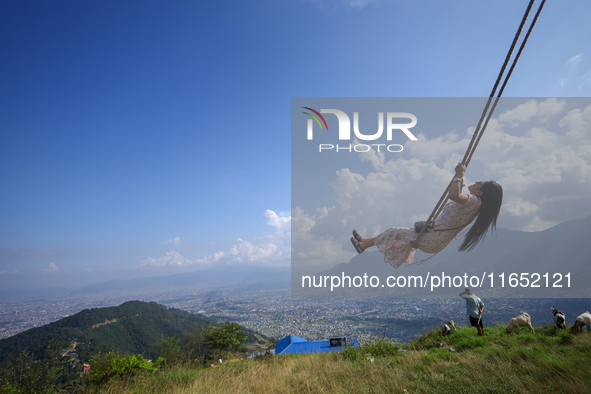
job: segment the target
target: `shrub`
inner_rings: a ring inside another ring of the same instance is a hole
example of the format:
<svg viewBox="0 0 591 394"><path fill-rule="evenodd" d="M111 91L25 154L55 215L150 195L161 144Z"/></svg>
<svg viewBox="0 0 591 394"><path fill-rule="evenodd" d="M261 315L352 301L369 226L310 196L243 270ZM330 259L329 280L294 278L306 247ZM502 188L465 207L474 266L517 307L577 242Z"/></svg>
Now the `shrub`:
<svg viewBox="0 0 591 394"><path fill-rule="evenodd" d="M363 352L369 356L380 357L398 355L398 347L391 342L381 340L383 341L378 341L363 345L361 348Z"/></svg>
<svg viewBox="0 0 591 394"><path fill-rule="evenodd" d="M113 351L103 356L99 354L90 359L92 367L89 381L94 384L99 385L111 379L133 374L139 371L155 372L155 366L147 360L143 358L143 355L120 355L116 352ZM160 363L160 359L156 361Z"/></svg>
<svg viewBox="0 0 591 394"><path fill-rule="evenodd" d="M348 347L339 354L345 359L351 361L361 361L365 360L369 357L381 357L398 355L398 347L391 342L387 341L377 341L369 344L365 344L360 347Z"/></svg>
<svg viewBox="0 0 591 394"><path fill-rule="evenodd" d="M363 353L360 348L348 347L339 354L346 360L355 362L364 360L365 359L365 355Z"/></svg>

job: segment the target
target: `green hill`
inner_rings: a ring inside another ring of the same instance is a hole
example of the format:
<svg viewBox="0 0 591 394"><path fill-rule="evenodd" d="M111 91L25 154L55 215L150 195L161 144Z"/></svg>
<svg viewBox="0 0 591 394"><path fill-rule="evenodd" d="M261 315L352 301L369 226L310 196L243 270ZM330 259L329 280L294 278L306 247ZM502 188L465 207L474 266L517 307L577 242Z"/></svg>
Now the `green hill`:
<svg viewBox="0 0 591 394"><path fill-rule="evenodd" d="M44 326L31 329L0 341L0 363L8 357L15 356L24 351L32 352L39 358L45 358L48 345L52 340L58 342L67 350L74 347L81 363L88 362L92 356L98 353L107 353L114 350L124 354L137 354L144 353L147 358L157 358L157 352L154 346L163 337L175 337L180 338L183 332L190 331L197 324L213 325L213 321L180 310L166 307L153 302L130 301L116 307L86 309L76 314ZM253 332L246 330L249 337L248 344L258 341Z"/></svg>
<svg viewBox="0 0 591 394"><path fill-rule="evenodd" d="M178 366L152 374L139 374L113 381L99 388L79 387L76 392L189 394L196 393L362 393L539 393L588 393L591 380L591 333L571 334L569 329L560 331L551 326L536 327L535 335L523 328L521 334L507 334L504 326L485 329L485 336L477 337L475 328L461 327L452 335L444 337L439 329L428 333L412 343L397 345L387 342L378 342L358 348L350 348L340 353L276 356L230 362L213 367Z"/></svg>

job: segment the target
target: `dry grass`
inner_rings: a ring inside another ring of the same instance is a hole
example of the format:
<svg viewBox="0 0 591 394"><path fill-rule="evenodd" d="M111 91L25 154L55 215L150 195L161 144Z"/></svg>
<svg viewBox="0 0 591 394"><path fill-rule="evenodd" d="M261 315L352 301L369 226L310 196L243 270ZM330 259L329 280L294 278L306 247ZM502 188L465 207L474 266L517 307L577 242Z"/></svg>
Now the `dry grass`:
<svg viewBox="0 0 591 394"><path fill-rule="evenodd" d="M440 335L434 331L413 344L405 345L406 352L399 352L397 347L390 346L390 352L381 353L377 347L368 347L346 353L280 356L235 362L212 368L177 367L151 376L136 376L123 381L113 382L97 391L104 393L176 393L180 394L251 393L403 393L405 389L409 393L553 393L557 392L576 393L587 392L591 379L591 334L586 333L573 337L549 328L536 329L536 334L507 335L501 326L498 330L487 330L487 337L477 338L474 330L464 328L444 340L461 351L451 353L447 346L439 348ZM374 362L367 360L372 355Z"/></svg>

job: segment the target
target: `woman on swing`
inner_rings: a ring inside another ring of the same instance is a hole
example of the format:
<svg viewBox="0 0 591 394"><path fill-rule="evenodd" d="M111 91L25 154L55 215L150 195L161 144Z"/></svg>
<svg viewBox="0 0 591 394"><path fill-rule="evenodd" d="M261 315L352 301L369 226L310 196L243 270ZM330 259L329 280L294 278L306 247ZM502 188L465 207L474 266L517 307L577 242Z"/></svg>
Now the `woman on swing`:
<svg viewBox="0 0 591 394"><path fill-rule="evenodd" d="M436 253L444 249L458 233L475 219L474 223L466 234L459 251L470 251L479 243L483 241L489 228L496 229L496 223L502 202L503 192L501 185L494 181L476 182L468 187L470 194L463 194L461 191L466 165L458 164L455 169L455 176L450 187L449 194L450 201L446 204L441 213L434 221L432 230L424 232L420 239L418 248L426 253ZM361 253L369 247L376 246L383 255L385 262L396 268L405 262L411 265L416 250L411 243L416 240L418 234L415 229L403 228L391 228L373 238L363 238L354 230L351 240L357 252Z"/></svg>

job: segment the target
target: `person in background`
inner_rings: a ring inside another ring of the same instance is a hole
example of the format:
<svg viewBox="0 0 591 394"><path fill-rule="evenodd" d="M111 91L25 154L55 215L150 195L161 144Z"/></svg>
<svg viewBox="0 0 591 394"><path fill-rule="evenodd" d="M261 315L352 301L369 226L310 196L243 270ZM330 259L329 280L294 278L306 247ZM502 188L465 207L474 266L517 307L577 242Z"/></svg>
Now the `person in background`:
<svg viewBox="0 0 591 394"><path fill-rule="evenodd" d="M466 288L464 292L463 292L458 295L466 300L467 315L468 313L471 325L477 328L479 337L480 336L484 335L484 331L482 319L484 304L480 298L473 294L469 288Z"/></svg>

